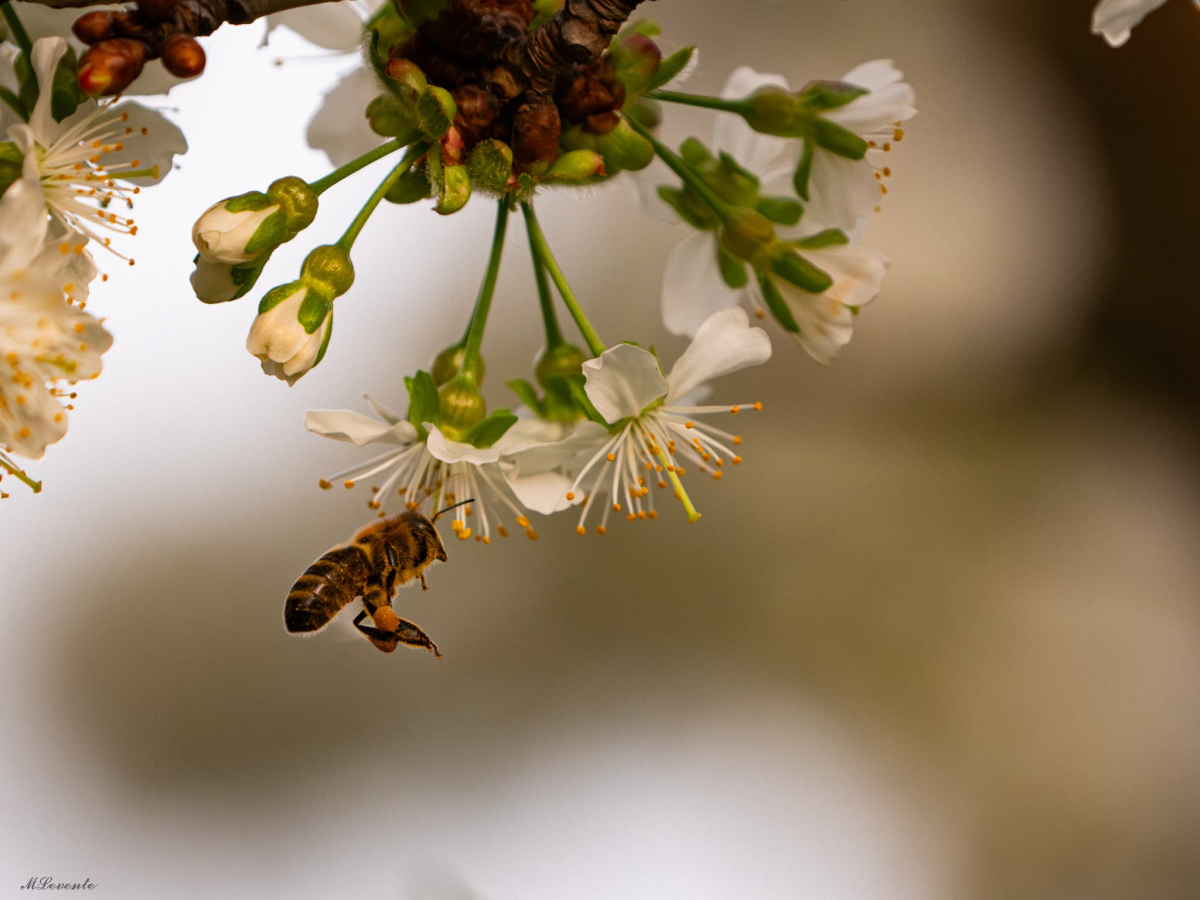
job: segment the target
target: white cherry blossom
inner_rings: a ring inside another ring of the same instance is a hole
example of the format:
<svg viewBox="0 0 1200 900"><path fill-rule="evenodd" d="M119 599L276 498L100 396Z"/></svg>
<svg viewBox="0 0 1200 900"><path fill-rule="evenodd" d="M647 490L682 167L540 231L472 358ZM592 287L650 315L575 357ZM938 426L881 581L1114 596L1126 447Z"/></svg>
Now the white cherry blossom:
<svg viewBox="0 0 1200 900"><path fill-rule="evenodd" d="M734 449L742 443L741 437L700 421L695 417L720 413L737 415L746 410L761 410L761 403L729 405L696 405L694 401L711 380L769 360L772 344L764 330L750 326L747 313L737 306L714 313L699 329L694 340L665 378L654 354L631 344L620 344L583 364L587 397L610 429L595 441L566 498L573 502L584 496L576 532L586 535L588 515L599 496L608 495L597 533L605 534L610 513L624 514L629 521L657 518L650 484L666 491L671 486L693 522L700 518L682 484L686 463L720 481L726 460L736 465L743 461Z"/></svg>
<svg viewBox="0 0 1200 900"><path fill-rule="evenodd" d="M1093 12L1092 33L1103 36L1111 47L1120 47L1130 39L1132 29L1142 21L1146 15L1164 5L1167 0L1101 0ZM1200 0L1194 0L1195 5L1200 9Z"/></svg>

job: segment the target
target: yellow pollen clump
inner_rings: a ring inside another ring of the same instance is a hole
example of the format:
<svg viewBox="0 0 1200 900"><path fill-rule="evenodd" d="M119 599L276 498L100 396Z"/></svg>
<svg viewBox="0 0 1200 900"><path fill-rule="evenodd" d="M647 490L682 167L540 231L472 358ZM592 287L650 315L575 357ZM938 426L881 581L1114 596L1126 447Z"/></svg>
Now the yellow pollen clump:
<svg viewBox="0 0 1200 900"><path fill-rule="evenodd" d="M75 332L82 334L85 329L85 325L82 323L76 323L73 327Z"/></svg>
<svg viewBox="0 0 1200 900"><path fill-rule="evenodd" d="M637 518L644 521L647 517L646 511L639 511L637 514Z"/></svg>
<svg viewBox="0 0 1200 900"><path fill-rule="evenodd" d="M471 537L472 533L472 528L464 528L456 532L457 536L459 540L467 540Z"/></svg>
<svg viewBox="0 0 1200 900"><path fill-rule="evenodd" d="M684 468L682 467L677 467L676 470L678 476L682 477L686 474Z"/></svg>
<svg viewBox="0 0 1200 900"><path fill-rule="evenodd" d="M743 444L743 438L740 436L734 436L733 440L734 446L739 446Z"/></svg>
<svg viewBox="0 0 1200 900"><path fill-rule="evenodd" d="M662 480L661 480L657 482L657 486L661 489L665 489L667 486L667 482Z"/></svg>
<svg viewBox="0 0 1200 900"><path fill-rule="evenodd" d="M406 511L414 511L418 509L419 505L418 503L412 501L408 501L405 505Z"/></svg>
<svg viewBox="0 0 1200 900"><path fill-rule="evenodd" d="M491 541L490 542L490 537L486 536L482 537L482 542L485 546L490 545Z"/></svg>
<svg viewBox="0 0 1200 900"><path fill-rule="evenodd" d="M451 528L453 532L457 533L465 528L465 522L458 519L452 520Z"/></svg>
<svg viewBox="0 0 1200 900"><path fill-rule="evenodd" d="M18 406L24 406L27 401L25 395L18 395L16 398L16 402Z"/></svg>
<svg viewBox="0 0 1200 900"><path fill-rule="evenodd" d="M626 516L626 521L630 521L631 522L637 519L637 517L634 513L630 513L630 514Z"/></svg>

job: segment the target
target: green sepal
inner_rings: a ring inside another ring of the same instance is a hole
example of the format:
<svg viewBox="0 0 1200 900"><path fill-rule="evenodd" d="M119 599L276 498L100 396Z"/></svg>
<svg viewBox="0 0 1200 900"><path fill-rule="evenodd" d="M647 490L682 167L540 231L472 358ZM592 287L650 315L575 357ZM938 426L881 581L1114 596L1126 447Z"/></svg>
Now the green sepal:
<svg viewBox="0 0 1200 900"><path fill-rule="evenodd" d="M273 250L252 261L231 267L231 279L238 288L231 300L237 300L252 290L270 258Z"/></svg>
<svg viewBox="0 0 1200 900"><path fill-rule="evenodd" d="M467 165L471 180L480 189L493 194L501 194L505 192L512 173L513 153L510 147L502 141L493 139L481 141L470 154Z"/></svg>
<svg viewBox="0 0 1200 900"><path fill-rule="evenodd" d="M532 199L537 189L537 180L527 173L521 173L518 177L518 186L515 199L519 202L526 202Z"/></svg>
<svg viewBox="0 0 1200 900"><path fill-rule="evenodd" d="M812 126L813 140L824 149L848 159L855 160L860 160L864 158L869 147L868 142L858 135L839 125L825 119L817 119Z"/></svg>
<svg viewBox="0 0 1200 900"><path fill-rule="evenodd" d="M7 87L0 85L0 102L9 107L11 111L19 117L21 121L28 122L30 114L16 93Z"/></svg>
<svg viewBox="0 0 1200 900"><path fill-rule="evenodd" d="M78 85L77 76L77 62L74 49L69 46L55 69L51 87L51 115L57 123L72 115L85 98Z"/></svg>
<svg viewBox="0 0 1200 900"><path fill-rule="evenodd" d="M432 189L427 170L423 168L414 168L400 177L384 197L387 201L398 204L410 204L431 197Z"/></svg>
<svg viewBox="0 0 1200 900"><path fill-rule="evenodd" d="M843 82L829 81L814 81L805 86L799 93L796 98L799 103L811 110L820 112L832 110L846 105L856 99L869 93L869 90Z"/></svg>
<svg viewBox="0 0 1200 900"><path fill-rule="evenodd" d="M411 142L420 135L414 110L407 107L392 94L388 93L379 95L371 100L366 109L368 123L373 132L383 137L404 138Z"/></svg>
<svg viewBox="0 0 1200 900"><path fill-rule="evenodd" d="M418 27L426 22L436 20L441 12L449 8L449 0L393 0L400 16L414 28Z"/></svg>
<svg viewBox="0 0 1200 900"><path fill-rule="evenodd" d="M655 90L664 86L674 79L689 66L696 52L697 48L692 45L681 49L663 59L650 84L650 90Z"/></svg>
<svg viewBox="0 0 1200 900"><path fill-rule="evenodd" d="M793 181L797 195L806 201L811 200L809 191L814 159L815 145L812 140L804 140L801 156Z"/></svg>
<svg viewBox="0 0 1200 900"><path fill-rule="evenodd" d="M793 227L798 224L803 215L804 209L803 205L790 197L777 197L767 196L759 199L755 207L757 211L774 223L786 227Z"/></svg>
<svg viewBox="0 0 1200 900"><path fill-rule="evenodd" d="M822 294L833 285L832 277L811 263L797 252L792 251L774 256L771 260L771 271L780 277L799 288L813 294Z"/></svg>
<svg viewBox="0 0 1200 900"><path fill-rule="evenodd" d="M442 215L450 215L456 213L465 207L469 201L472 193L472 184L470 175L466 166L442 166L442 178L438 185L438 192L439 196L435 211ZM435 147L435 151L431 156L438 154Z"/></svg>
<svg viewBox="0 0 1200 900"><path fill-rule="evenodd" d="M427 439L428 433L424 426L424 422L429 422L441 428L440 400L437 387L431 374L420 369L414 377L405 379L410 398L407 419L417 430L421 440Z"/></svg>
<svg viewBox="0 0 1200 900"><path fill-rule="evenodd" d="M673 208L685 222L698 230L713 230L720 224L712 212L698 202L690 202L693 195L686 191L663 186L658 188L657 192L661 199Z"/></svg>
<svg viewBox="0 0 1200 900"><path fill-rule="evenodd" d="M450 92L432 84L417 102L417 124L426 140L433 142L440 140L449 130L457 113L457 106Z"/></svg>
<svg viewBox="0 0 1200 900"><path fill-rule="evenodd" d="M463 442L481 449L492 448L519 419L507 409L498 409L469 429L463 437Z"/></svg>
<svg viewBox="0 0 1200 900"><path fill-rule="evenodd" d="M541 418L545 418L544 412L545 408L544 402L539 395L537 389L529 382L523 379L514 379L506 382L506 386L517 396L520 401L530 408Z"/></svg>
<svg viewBox="0 0 1200 900"><path fill-rule="evenodd" d="M761 276L759 282L764 301L772 315L785 330L791 333L799 333L801 329L786 301L773 281L767 276Z"/></svg>
<svg viewBox="0 0 1200 900"><path fill-rule="evenodd" d="M329 315L329 324L327 329L317 356L313 364L313 368L322 361L326 353L332 336L333 316L333 312L331 308Z"/></svg>
<svg viewBox="0 0 1200 900"><path fill-rule="evenodd" d="M4 193L10 185L22 177L24 155L13 142L1 142L0 147L0 196Z"/></svg>
<svg viewBox="0 0 1200 900"><path fill-rule="evenodd" d="M620 30L618 37L623 38L633 35L638 35L649 38L653 38L659 36L662 32L661 26L656 20L649 18L641 18L626 23Z"/></svg>
<svg viewBox="0 0 1200 900"><path fill-rule="evenodd" d="M850 243L849 237L839 229L829 229L791 242L797 248L811 250L843 245Z"/></svg>
<svg viewBox="0 0 1200 900"><path fill-rule="evenodd" d="M599 138L595 135L586 132L581 125L576 124L564 123L562 133L560 137L560 147L566 152L582 149L598 151L599 147Z"/></svg>
<svg viewBox="0 0 1200 900"><path fill-rule="evenodd" d="M23 107L31 114L38 98L38 86L35 75L29 62L24 53L20 53L12 61L14 74L18 85L17 95Z"/></svg>
<svg viewBox="0 0 1200 900"><path fill-rule="evenodd" d="M307 334L313 334L321 325L332 310L333 306L332 299L325 296L319 291L310 287L298 310L297 319Z"/></svg>
<svg viewBox="0 0 1200 900"><path fill-rule="evenodd" d="M223 203L227 211L233 213L245 211L258 211L273 205L277 202L263 192L253 191L226 199Z"/></svg>
<svg viewBox="0 0 1200 900"><path fill-rule="evenodd" d="M266 313L299 291L308 287L303 281L297 280L271 289L261 300L258 309L258 315Z"/></svg>
<svg viewBox="0 0 1200 900"><path fill-rule="evenodd" d="M716 249L721 275L724 282L728 287L735 290L743 288L748 284L749 278L747 267L745 263L735 257L718 244Z"/></svg>
<svg viewBox="0 0 1200 900"><path fill-rule="evenodd" d="M663 119L663 108L660 102L644 97L640 97L626 103L621 112L623 116L629 117L648 130L654 130L660 125Z"/></svg>
<svg viewBox="0 0 1200 900"><path fill-rule="evenodd" d="M543 178L575 182L582 181L598 176L603 177L605 173L604 160L599 153L589 150L575 150L561 155L545 173Z"/></svg>
<svg viewBox="0 0 1200 900"><path fill-rule="evenodd" d="M594 406L586 394L586 377L582 374L577 374L567 379L571 396L579 405L588 419L601 425L608 429L613 428L603 417Z"/></svg>
<svg viewBox="0 0 1200 900"><path fill-rule="evenodd" d="M694 137L689 137L680 145L680 155L684 162L694 168L707 166L714 162L714 157L702 141Z"/></svg>
<svg viewBox="0 0 1200 900"><path fill-rule="evenodd" d="M622 118L617 126L607 134L596 139L595 148L602 155L607 173L611 175L623 170L638 171L650 165L655 155L654 147L650 142L635 132L626 119Z"/></svg>
<svg viewBox="0 0 1200 900"><path fill-rule="evenodd" d="M403 42L412 33L412 25L400 17L393 3L384 3L369 19L366 26L371 60L377 71L386 61L392 47Z"/></svg>
<svg viewBox="0 0 1200 900"><path fill-rule="evenodd" d="M269 249L273 249L291 237L287 231L285 215L281 209L266 217L246 244L243 252L248 256L253 256Z"/></svg>
<svg viewBox="0 0 1200 900"><path fill-rule="evenodd" d="M584 412L576 401L571 388L569 378L562 376L552 376L545 379L546 398L543 404L544 410L541 417L550 421L565 423L574 423L584 416Z"/></svg>
<svg viewBox="0 0 1200 900"><path fill-rule="evenodd" d="M635 31L623 31L610 45L607 58L617 77L624 85L627 97L639 96L650 90L656 73L661 64L662 55L656 44L650 39L654 36ZM631 41L631 37L640 39Z"/></svg>

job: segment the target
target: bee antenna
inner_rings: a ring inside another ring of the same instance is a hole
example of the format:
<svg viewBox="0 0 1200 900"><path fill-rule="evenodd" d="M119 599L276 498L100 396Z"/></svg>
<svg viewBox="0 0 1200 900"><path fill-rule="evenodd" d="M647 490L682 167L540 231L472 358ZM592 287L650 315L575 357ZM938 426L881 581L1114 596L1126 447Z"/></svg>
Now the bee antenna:
<svg viewBox="0 0 1200 900"><path fill-rule="evenodd" d="M437 519L443 514L458 507L474 502L474 498L470 498L440 509L432 518L432 522L436 523Z"/></svg>

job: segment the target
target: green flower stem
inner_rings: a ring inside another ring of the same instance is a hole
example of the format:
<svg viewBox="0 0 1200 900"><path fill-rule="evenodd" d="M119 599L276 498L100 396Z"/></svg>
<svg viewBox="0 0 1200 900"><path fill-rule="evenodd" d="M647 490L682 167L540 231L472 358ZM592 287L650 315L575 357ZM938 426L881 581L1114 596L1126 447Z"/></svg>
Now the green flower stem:
<svg viewBox="0 0 1200 900"><path fill-rule="evenodd" d="M594 356L598 357L606 350L606 346L589 322L557 262L539 225L531 203L522 203L522 209L526 218L531 244L535 257L545 268L554 282L567 307Z"/></svg>
<svg viewBox="0 0 1200 900"><path fill-rule="evenodd" d="M7 460L0 453L0 468L3 468L6 472L26 485L31 489L33 493L40 493L42 489L42 483L32 479L22 470Z"/></svg>
<svg viewBox="0 0 1200 900"><path fill-rule="evenodd" d="M731 100L701 95L696 95L671 91L658 90L649 92L646 96L651 99L738 114L742 114L746 108L746 102L742 100Z"/></svg>
<svg viewBox="0 0 1200 900"><path fill-rule="evenodd" d="M331 187L370 164L408 145L399 139L393 139L368 152L336 169L324 177L311 183L310 187L319 195Z"/></svg>
<svg viewBox="0 0 1200 900"><path fill-rule="evenodd" d="M562 335L554 308L546 267L538 253L535 246L534 227L532 219L527 214L525 218L539 299L546 335L546 349L550 350L564 343Z"/></svg>
<svg viewBox="0 0 1200 900"><path fill-rule="evenodd" d="M481 361L480 351L489 313L499 274L510 210L507 198L502 198L498 204L497 218L487 272L476 303L465 344L460 376L467 378L478 384Z"/></svg>
<svg viewBox="0 0 1200 900"><path fill-rule="evenodd" d="M411 146L400 162L376 189L337 243L340 248L349 253L356 239L370 217L393 185L412 168L417 159L427 152L429 145L422 143Z"/></svg>
<svg viewBox="0 0 1200 900"><path fill-rule="evenodd" d="M32 72L32 42L19 19L16 12L11 3L6 2L0 5L0 12L3 16L16 42L24 54Z"/></svg>
<svg viewBox="0 0 1200 900"><path fill-rule="evenodd" d="M724 224L734 215L731 207L717 196L689 166L686 162L655 137L652 132L630 115L624 118L634 130L653 145L656 153L701 199Z"/></svg>
<svg viewBox="0 0 1200 900"><path fill-rule="evenodd" d="M22 121L28 122L29 114L15 93L6 87L0 86L0 101L9 107Z"/></svg>

